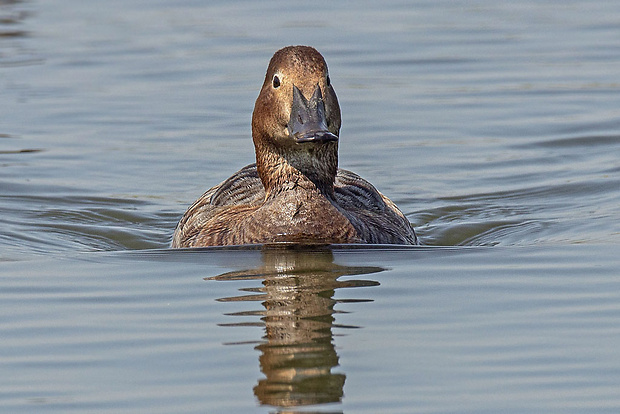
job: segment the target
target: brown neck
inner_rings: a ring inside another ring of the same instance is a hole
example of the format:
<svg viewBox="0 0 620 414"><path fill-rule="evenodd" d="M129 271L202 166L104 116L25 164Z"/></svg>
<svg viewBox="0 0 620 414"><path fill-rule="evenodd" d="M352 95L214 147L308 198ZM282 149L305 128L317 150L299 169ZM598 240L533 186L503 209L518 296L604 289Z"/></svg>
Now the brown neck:
<svg viewBox="0 0 620 414"><path fill-rule="evenodd" d="M305 148L293 150L276 152L267 148L256 148L257 172L264 186L267 197L277 194L282 191L293 189L300 189L308 191L317 191L328 196L333 196L334 190L334 183L338 166L337 143L310 144Z"/></svg>

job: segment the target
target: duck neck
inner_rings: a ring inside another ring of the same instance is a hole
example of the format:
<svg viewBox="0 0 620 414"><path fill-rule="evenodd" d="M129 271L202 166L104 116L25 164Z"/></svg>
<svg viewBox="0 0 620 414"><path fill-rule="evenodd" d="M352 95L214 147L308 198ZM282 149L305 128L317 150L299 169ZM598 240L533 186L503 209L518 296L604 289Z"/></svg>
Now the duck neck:
<svg viewBox="0 0 620 414"><path fill-rule="evenodd" d="M279 152L257 149L256 153L257 167L258 174L265 188L267 198L272 197L283 191L295 190L295 191L318 192L331 198L334 193L334 183L338 167L337 143L325 143L320 145L311 144L301 150L286 152Z"/></svg>

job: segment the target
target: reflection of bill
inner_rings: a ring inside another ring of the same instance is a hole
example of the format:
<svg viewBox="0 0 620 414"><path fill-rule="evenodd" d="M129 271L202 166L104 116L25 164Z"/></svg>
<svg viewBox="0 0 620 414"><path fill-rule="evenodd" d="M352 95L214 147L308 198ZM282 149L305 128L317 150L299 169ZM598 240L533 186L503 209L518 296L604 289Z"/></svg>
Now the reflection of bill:
<svg viewBox="0 0 620 414"><path fill-rule="evenodd" d="M335 289L347 287L377 286L379 282L353 280L341 281L337 280L340 276L376 273L385 269L378 267L350 267L334 264L331 249L302 250L290 248L267 248L262 251L263 266L256 269L226 273L209 279L216 280L239 280L262 279L263 288L243 289L257 292L256 294L220 299L220 301L261 301L265 310L253 312L241 312L232 315L260 315L266 331L264 341L255 348L261 351L260 366L265 378L259 380L253 391L261 404L284 407L292 407L341 401L346 375L330 371L338 365L338 356L334 347L332 327L355 328L355 326L334 325L334 304L345 301L333 299ZM345 302L364 302L368 299L352 299ZM227 326L247 325L234 323Z"/></svg>

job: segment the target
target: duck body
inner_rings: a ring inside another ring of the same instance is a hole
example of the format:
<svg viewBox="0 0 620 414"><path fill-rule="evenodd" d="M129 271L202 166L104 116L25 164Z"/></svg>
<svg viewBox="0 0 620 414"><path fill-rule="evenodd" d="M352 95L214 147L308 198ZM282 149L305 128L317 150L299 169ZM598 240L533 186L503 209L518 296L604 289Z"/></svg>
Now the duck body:
<svg viewBox="0 0 620 414"><path fill-rule="evenodd" d="M341 243L418 244L418 240L410 223L393 202L379 192L367 181L352 172L338 168L338 135L341 123L338 102L331 84L324 59L315 49L305 46L291 46L277 51L270 62L262 89L257 99L252 119L252 132L256 155L256 163L245 167L223 182L204 193L186 212L178 224L173 237L172 247L193 247L285 242L308 243Z"/></svg>
<svg viewBox="0 0 620 414"><path fill-rule="evenodd" d="M266 198L265 190L257 172L256 163L245 167L223 182L204 193L187 211L177 226L172 247L190 247L284 242L331 243L417 244L417 238L408 220L389 199L381 194L368 181L349 171L340 168L335 179L333 196L325 195L317 189L308 188L293 181L276 195Z"/></svg>

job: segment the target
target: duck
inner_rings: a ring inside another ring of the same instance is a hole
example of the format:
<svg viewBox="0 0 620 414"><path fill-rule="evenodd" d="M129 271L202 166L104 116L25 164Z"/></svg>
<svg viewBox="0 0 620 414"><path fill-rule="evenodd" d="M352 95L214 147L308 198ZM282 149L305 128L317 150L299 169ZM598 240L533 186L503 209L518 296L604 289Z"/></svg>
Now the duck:
<svg viewBox="0 0 620 414"><path fill-rule="evenodd" d="M372 184L353 172L338 168L338 145L340 138L341 112L325 59L315 48L308 46L289 46L276 51L269 63L263 84L255 103L251 123L256 162L243 168L221 183L209 189L188 208L178 223L174 232L171 247L176 248L284 243L317 244L382 244L415 245L419 244L414 228L395 203L378 191Z"/></svg>

